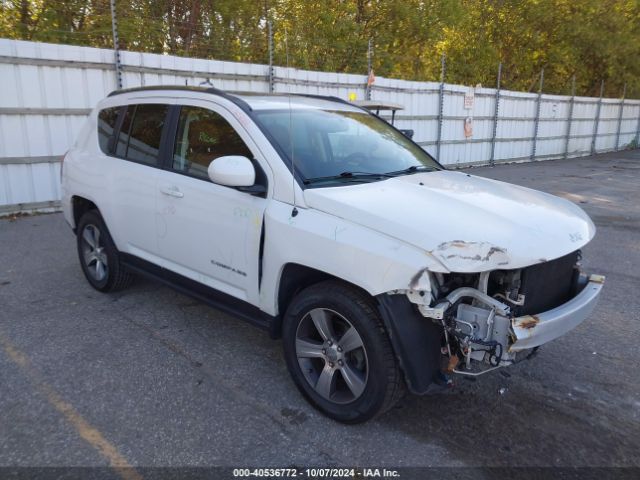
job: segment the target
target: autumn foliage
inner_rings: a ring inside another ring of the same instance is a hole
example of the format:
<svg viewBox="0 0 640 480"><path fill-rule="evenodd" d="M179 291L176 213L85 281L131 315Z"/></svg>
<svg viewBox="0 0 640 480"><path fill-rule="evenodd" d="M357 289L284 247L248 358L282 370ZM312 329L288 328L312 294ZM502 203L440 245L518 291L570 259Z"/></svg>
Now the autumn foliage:
<svg viewBox="0 0 640 480"><path fill-rule="evenodd" d="M121 47L130 50L259 63L268 62L268 19L273 25L275 62L308 69L367 74L367 41L372 37L374 48L373 66L377 76L422 80L439 80L441 54L447 57L446 79L449 83L495 85L498 62L503 62L503 84L506 89L536 91L540 69L545 68L545 93L570 93L572 75L576 76L577 93L584 95L598 95L601 80L605 79L605 95L617 97L627 82L627 96L640 97L640 0L216 0L117 0L117 9ZM109 0L0 0L0 37L111 48L112 38Z"/></svg>

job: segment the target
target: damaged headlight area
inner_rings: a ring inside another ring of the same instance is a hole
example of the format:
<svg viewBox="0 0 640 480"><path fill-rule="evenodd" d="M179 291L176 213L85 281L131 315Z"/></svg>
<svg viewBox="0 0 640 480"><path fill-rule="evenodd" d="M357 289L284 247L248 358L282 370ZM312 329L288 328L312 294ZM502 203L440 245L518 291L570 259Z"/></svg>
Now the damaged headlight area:
<svg viewBox="0 0 640 480"><path fill-rule="evenodd" d="M431 304L417 304L422 315L440 324L443 329L442 352L447 358L443 370L447 373L453 372L468 375L478 375L531 356L540 345L560 336L584 320L593 309L603 283L603 277L595 276L588 277L580 271L580 251L575 251L563 257L524 268L512 270L496 270L475 274L431 274Z"/></svg>

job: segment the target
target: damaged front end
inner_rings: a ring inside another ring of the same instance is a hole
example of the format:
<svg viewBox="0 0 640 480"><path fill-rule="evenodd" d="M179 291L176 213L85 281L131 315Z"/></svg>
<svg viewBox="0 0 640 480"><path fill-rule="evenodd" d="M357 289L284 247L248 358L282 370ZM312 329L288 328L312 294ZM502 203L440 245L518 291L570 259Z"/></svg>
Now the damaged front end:
<svg viewBox="0 0 640 480"><path fill-rule="evenodd" d="M439 324L443 329L442 352L445 356L443 372L470 375L479 375L503 366L509 365L529 356L541 345L561 336L585 320L594 309L604 282L604 277L595 275L588 276L580 271L580 252L576 251L552 261L545 261L528 267L510 270L495 270L471 274L452 273L448 274L430 273L431 295L429 300L413 291L407 293L409 300L417 305L421 314Z"/></svg>

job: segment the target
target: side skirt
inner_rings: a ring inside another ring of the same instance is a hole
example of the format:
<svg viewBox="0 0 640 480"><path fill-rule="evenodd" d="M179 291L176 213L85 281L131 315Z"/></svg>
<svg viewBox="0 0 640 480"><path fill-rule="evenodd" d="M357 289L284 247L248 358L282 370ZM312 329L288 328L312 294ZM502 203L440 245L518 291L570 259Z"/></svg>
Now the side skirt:
<svg viewBox="0 0 640 480"><path fill-rule="evenodd" d="M240 318L268 331L273 336L272 330L277 323L277 318L266 313L253 305L200 283L130 254L120 252L119 254L124 265L133 272L166 285L179 292L194 298L210 306L226 313Z"/></svg>

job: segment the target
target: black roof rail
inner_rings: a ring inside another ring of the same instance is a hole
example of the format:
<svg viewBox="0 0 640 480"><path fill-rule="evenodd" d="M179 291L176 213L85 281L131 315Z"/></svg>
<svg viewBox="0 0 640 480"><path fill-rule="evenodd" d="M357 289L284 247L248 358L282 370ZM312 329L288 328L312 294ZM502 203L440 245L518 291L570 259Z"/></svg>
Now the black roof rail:
<svg viewBox="0 0 640 480"><path fill-rule="evenodd" d="M134 87L123 89L115 90L111 92L108 96L109 97L127 93L159 90L173 90L192 91L201 92L216 93L221 91L213 87L190 86L180 85L157 85L153 86L146 86Z"/></svg>
<svg viewBox="0 0 640 480"><path fill-rule="evenodd" d="M126 93L152 91L173 90L207 93L220 96L232 102L245 111L252 111L250 105L235 95L214 87L175 85L159 85L155 86L148 86L134 87L112 91L107 97L111 97ZM310 98L334 101L340 103L352 106L359 107L359 106L335 96L313 94L297 93L289 94L285 92L281 92L274 94L251 92L246 92L245 94L272 96L285 96L289 95L293 96ZM238 92L241 96L244 92Z"/></svg>
<svg viewBox="0 0 640 480"><path fill-rule="evenodd" d="M296 96L312 98L335 101L341 103L350 105L357 106L345 100L335 96L326 95L310 94L299 93L295 93L290 95L295 96ZM283 92L282 94L284 95L288 95L289 94Z"/></svg>
<svg viewBox="0 0 640 480"><path fill-rule="evenodd" d="M159 85L157 86L148 86L134 87L112 91L107 97L111 97L126 93L152 91L174 90L207 93L222 97L234 103L245 111L252 111L251 107L246 102L239 98L222 90L212 87L191 86L177 85Z"/></svg>

